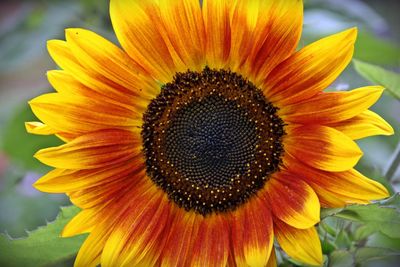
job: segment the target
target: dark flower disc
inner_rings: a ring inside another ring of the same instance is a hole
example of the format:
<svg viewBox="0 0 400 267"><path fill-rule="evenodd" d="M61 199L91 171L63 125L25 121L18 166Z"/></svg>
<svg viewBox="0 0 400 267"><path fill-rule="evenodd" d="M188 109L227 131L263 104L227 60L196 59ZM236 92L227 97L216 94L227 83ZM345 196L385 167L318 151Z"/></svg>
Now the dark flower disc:
<svg viewBox="0 0 400 267"><path fill-rule="evenodd" d="M143 117L144 122L142 132L148 176L167 193L170 199L180 206L188 210L193 210L204 215L214 212L223 212L233 210L245 202L262 188L273 172L278 171L283 151L282 140L284 133L284 123L276 114L277 108L272 105L258 88L238 74L225 70L213 70L206 68L200 73L191 71L176 74L173 81L163 86L159 95L152 101Z"/></svg>

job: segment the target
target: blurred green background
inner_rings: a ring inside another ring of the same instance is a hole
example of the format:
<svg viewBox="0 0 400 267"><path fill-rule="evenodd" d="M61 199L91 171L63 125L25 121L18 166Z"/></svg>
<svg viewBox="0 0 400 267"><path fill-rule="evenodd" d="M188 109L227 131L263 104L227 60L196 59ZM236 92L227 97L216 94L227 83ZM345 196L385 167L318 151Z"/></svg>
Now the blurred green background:
<svg viewBox="0 0 400 267"><path fill-rule="evenodd" d="M116 42L109 19L107 0L57 1L15 1L0 1L0 233L6 233L13 238L27 236L26 230L32 230L53 220L59 212L59 207L69 205L68 199L63 195L42 194L30 185L50 169L35 160L32 156L38 149L61 144L56 138L30 135L25 132L24 121L36 120L26 104L29 99L51 90L45 75L46 71L57 67L46 52L46 41L50 39L64 39L64 29L70 27L80 27L92 30ZM398 73L400 69L400 0L306 0L303 35L300 47L329 34L354 26L359 27L359 34L354 58L381 66ZM386 93L373 108L395 128L396 135L388 137L372 137L359 142L365 154L357 167L364 174L385 184L392 193L400 191L400 174L399 169L389 182L383 176L399 141L400 133L400 102ZM345 90L371 84L355 71L354 67L351 63L346 70L328 90ZM366 242L380 242L385 246L400 250L400 241L371 236ZM397 255L381 261L370 261L361 266L394 266L399 259Z"/></svg>

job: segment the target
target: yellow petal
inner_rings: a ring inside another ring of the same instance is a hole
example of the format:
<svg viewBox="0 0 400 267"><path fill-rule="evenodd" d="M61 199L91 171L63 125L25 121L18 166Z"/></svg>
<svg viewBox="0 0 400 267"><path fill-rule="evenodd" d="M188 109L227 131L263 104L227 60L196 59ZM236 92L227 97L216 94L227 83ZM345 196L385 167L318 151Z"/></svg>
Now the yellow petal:
<svg viewBox="0 0 400 267"><path fill-rule="evenodd" d="M383 87L379 86L368 86L365 87L346 92L334 92L322 93L308 100L283 107L279 110L279 114L285 121L304 124L310 123L321 124L333 123L349 119L365 111L379 99L383 91Z"/></svg>
<svg viewBox="0 0 400 267"><path fill-rule="evenodd" d="M202 9L207 39L206 46L206 50L207 64L212 68L225 68L230 53L231 39L230 16L229 18L230 8L231 2L227 0L220 0L216 1L210 0L204 0Z"/></svg>
<svg viewBox="0 0 400 267"><path fill-rule="evenodd" d="M34 185L35 188L43 192L56 193L60 193L76 191L91 187L102 186L106 183L114 182L125 179L132 179L135 175L135 174L144 169L144 165L137 160L135 161L129 161L119 164L92 170L72 170L56 169L48 173L39 179Z"/></svg>
<svg viewBox="0 0 400 267"><path fill-rule="evenodd" d="M143 180L150 180L150 178L146 177L146 173L145 168L132 176L128 176L124 178L117 179L104 183L100 186L85 187L79 190L71 192L66 193L69 197L72 203L77 206L83 209L87 209L96 207L101 206L108 203L120 203L114 201L116 196L130 195L132 192L137 193L138 189L143 189L138 186L138 184L143 183ZM109 211L112 209L110 207ZM120 209L116 208L118 210Z"/></svg>
<svg viewBox="0 0 400 267"><path fill-rule="evenodd" d="M98 72L98 69L88 68L91 67L81 65L72 52L71 45L64 41L56 40L50 40L47 46L50 54L55 61L65 72L55 71L48 73L49 82L60 92L73 92L79 95L87 95L92 92L96 92L96 99L115 102L119 105L129 108L134 108L143 107L151 99L156 95L159 90L159 86L155 81L150 79L150 77L137 80L137 84L132 88L126 88L122 85L116 82L111 80ZM86 88L89 88L86 93L84 93ZM77 87L72 89L69 87ZM139 90L140 95L137 94ZM143 108L138 110L142 111Z"/></svg>
<svg viewBox="0 0 400 267"><path fill-rule="evenodd" d="M272 216L266 201L261 198L253 198L253 199L237 210L232 215L232 220L230 223L232 229L231 238L235 261L237 266L264 266L268 263L273 245L273 229Z"/></svg>
<svg viewBox="0 0 400 267"><path fill-rule="evenodd" d="M307 229L300 229L294 228L280 221L275 221L274 228L277 240L281 247L288 255L294 259L311 265L320 266L322 265L323 261L321 245L318 234L314 226Z"/></svg>
<svg viewBox="0 0 400 267"><path fill-rule="evenodd" d="M155 84L138 64L131 60L127 54L113 44L102 37L88 30L73 28L65 30L68 45L75 57L85 69L90 69L95 73L108 79L117 85L119 91L129 97L137 97L152 92L149 97L152 98L156 95L158 89Z"/></svg>
<svg viewBox="0 0 400 267"><path fill-rule="evenodd" d="M100 263L101 253L108 238L112 229L111 225L98 224L92 231L88 237L80 248L74 263L74 267L97 267Z"/></svg>
<svg viewBox="0 0 400 267"><path fill-rule="evenodd" d="M276 267L278 266L277 261L275 249L272 249L271 254L270 256L267 264L266 267Z"/></svg>
<svg viewBox="0 0 400 267"><path fill-rule="evenodd" d="M102 266L106 267L123 266L140 266L141 261L150 253L159 254L154 256L153 260L157 260L157 256L162 253L162 242L160 242L162 236L165 232L164 228L169 225L170 208L170 204L162 191L157 191L155 194L147 193L137 196L133 196L132 202L136 204L127 207L126 213L121 213L121 217L114 226L115 228L104 246L101 261ZM154 261L153 263L148 266L154 266Z"/></svg>
<svg viewBox="0 0 400 267"><path fill-rule="evenodd" d="M205 65L205 53L206 39L204 25L200 3L198 0L159 0L160 10L160 15L168 37L177 54L183 62L183 66L179 67L179 71L185 71L189 69L196 71L201 71Z"/></svg>
<svg viewBox="0 0 400 267"><path fill-rule="evenodd" d="M131 110L96 99L92 99L87 97L82 97L71 94L50 93L42 95L30 101L29 102L33 112L37 117L50 127L55 129L60 132L73 133L85 133L108 128L114 128L131 129L142 124L142 113Z"/></svg>
<svg viewBox="0 0 400 267"><path fill-rule="evenodd" d="M75 136L64 132L61 132L47 125L40 122L25 122L25 127L27 132L32 134L41 135L55 135L63 141L66 142L75 138Z"/></svg>
<svg viewBox="0 0 400 267"><path fill-rule="evenodd" d="M306 181L315 191L324 206L331 206L338 207L353 203L360 203L365 204L372 200L376 200L388 197L388 192L384 186L377 182L366 177L354 169L342 172L329 172L316 169L309 166L287 155L284 159L284 164L289 171L291 173L299 179Z"/></svg>
<svg viewBox="0 0 400 267"><path fill-rule="evenodd" d="M232 37L230 53L230 60L229 64L232 69L241 73L248 77L251 81L257 85L270 73L272 69L293 53L297 46L301 34L303 19L303 5L302 1L297 1L277 0L273 1L257 0L238 0L235 6L232 2L231 29Z"/></svg>
<svg viewBox="0 0 400 267"><path fill-rule="evenodd" d="M82 68L82 67L78 61L73 54L72 54L70 49L65 41L57 40L49 40L47 43L47 48L50 55L56 63L60 68L68 70L69 69L77 69Z"/></svg>
<svg viewBox="0 0 400 267"><path fill-rule="evenodd" d="M287 135L284 139L285 152L294 157L298 160L308 165L318 169L335 172L348 170L354 167L363 154L362 152L355 142L342 133L330 127L313 125L308 125L304 126L292 126L286 128Z"/></svg>
<svg viewBox="0 0 400 267"><path fill-rule="evenodd" d="M25 122L25 126L28 133L40 135L52 135L58 133L56 130L40 122Z"/></svg>
<svg viewBox="0 0 400 267"><path fill-rule="evenodd" d="M170 52L175 52L169 41L165 35L165 30L161 20L159 7L157 1L147 0L110 0L110 15L114 30L121 45L131 58L139 64L156 79L163 83L171 81L175 71L175 62Z"/></svg>
<svg viewBox="0 0 400 267"><path fill-rule="evenodd" d="M313 226L320 221L320 206L318 198L314 191L306 182L299 180L299 178L284 171L282 171L269 180L266 185L268 196L269 204L271 207L275 216L286 223L294 227L303 229Z"/></svg>
<svg viewBox="0 0 400 267"><path fill-rule="evenodd" d="M64 228L61 234L61 237L70 237L81 234L91 232L94 228L94 226L99 222L97 221L96 220L96 212L92 209L87 209L80 211L75 217L68 222L68 223Z"/></svg>
<svg viewBox="0 0 400 267"><path fill-rule="evenodd" d="M357 31L354 27L352 29L324 38L309 45L297 52L277 66L266 78L263 87L268 99L280 107L305 100L315 95L325 89L335 80L348 64L352 58Z"/></svg>
<svg viewBox="0 0 400 267"><path fill-rule="evenodd" d="M381 117L377 114L369 110L366 110L360 114L350 119L328 125L342 132L349 137L354 140L376 135L393 135L394 131L390 124L389 124Z"/></svg>
<svg viewBox="0 0 400 267"><path fill-rule="evenodd" d="M44 163L50 166L62 169L90 169L107 166L123 162L129 159L133 159L139 155L141 150L139 137L127 131L117 130L102 130L104 131L95 132L83 135L66 144L56 147L49 148L41 150L35 154L35 157Z"/></svg>

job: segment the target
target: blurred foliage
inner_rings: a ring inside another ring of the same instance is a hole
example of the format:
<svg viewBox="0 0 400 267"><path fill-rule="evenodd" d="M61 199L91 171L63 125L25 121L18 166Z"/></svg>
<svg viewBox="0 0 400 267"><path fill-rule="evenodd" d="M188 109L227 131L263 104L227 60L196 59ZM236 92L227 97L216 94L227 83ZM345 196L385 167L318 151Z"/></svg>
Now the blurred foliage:
<svg viewBox="0 0 400 267"><path fill-rule="evenodd" d="M367 79L376 84L384 86L389 92L393 94L394 97L400 99L400 75L396 73L388 71L378 66L377 66L356 60L355 59L354 63L356 71L362 76Z"/></svg>
<svg viewBox="0 0 400 267"><path fill-rule="evenodd" d="M59 236L62 229L71 218L79 212L79 209L74 206L65 208L61 208L61 212L57 217L55 221L34 231L28 233L28 238L24 239L12 240L8 237L4 235L0 235L0 250L3 256L0 259L0 266L14 267L27 266L45 266L54 265L74 257L83 241L86 237L84 235L68 238L62 238Z"/></svg>
<svg viewBox="0 0 400 267"><path fill-rule="evenodd" d="M49 169L35 160L32 156L39 149L61 144L56 137L30 135L25 132L24 121L31 121L36 119L27 105L27 100L49 89L44 74L47 70L55 67L46 52L46 41L50 39L64 39L64 28L77 27L90 29L117 43L111 27L108 12L108 0L43 0L33 1L0 1L0 211L0 231L15 237L27 236L27 229L32 230L55 218L60 206L70 204L65 196L43 194L32 188L31 184ZM397 134L392 137L375 137L359 141L365 155L356 167L364 174L383 183L392 194L400 191L400 173L395 171L391 180L384 176L390 166L398 168L392 164L399 155L392 155L399 140L400 122L400 89L398 72L400 68L400 35L398 10L400 5L396 0L379 1L375 0L305 0L305 17L303 34L300 47L320 38L347 28L357 26L359 31L355 54L354 68L350 66L329 89L334 90L346 90L354 87L363 86L367 83L384 85L391 94L386 94L373 108L393 125ZM326 260L324 266L397 266L400 258L399 196L395 195L388 200L375 203L370 206L350 206L344 209L322 211L324 218L318 227ZM63 227L78 210L74 207L63 208L55 221L47 226L28 232L29 238L10 241L10 236L0 236L0 266L70 266L84 236L68 239L62 239L58 237ZM301 264L287 259L282 251L278 250L278 257L282 266L301 266Z"/></svg>
<svg viewBox="0 0 400 267"><path fill-rule="evenodd" d="M28 170L35 170L43 172L49 170L49 168L35 159L32 155L42 148L61 145L62 143L56 136L41 136L31 135L26 132L25 125L20 123L24 121L37 121L37 118L33 114L28 105L23 105L14 115L5 126L3 138L3 150L8 156L12 160L21 167Z"/></svg>

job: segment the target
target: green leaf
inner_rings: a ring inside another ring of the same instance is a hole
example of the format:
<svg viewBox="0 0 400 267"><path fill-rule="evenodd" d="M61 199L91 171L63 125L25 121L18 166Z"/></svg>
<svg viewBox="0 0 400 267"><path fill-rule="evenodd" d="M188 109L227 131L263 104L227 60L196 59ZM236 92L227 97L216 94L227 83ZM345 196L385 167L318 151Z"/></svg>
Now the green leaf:
<svg viewBox="0 0 400 267"><path fill-rule="evenodd" d="M347 248L351 246L351 241L347 233L344 229L341 229L336 238L335 243L338 248L342 248L343 249Z"/></svg>
<svg viewBox="0 0 400 267"><path fill-rule="evenodd" d="M353 255L348 251L342 250L337 250L333 252L332 252L329 257L329 266L332 267L351 267L355 266L354 261Z"/></svg>
<svg viewBox="0 0 400 267"><path fill-rule="evenodd" d="M327 223L324 223L327 221L325 220L326 221L321 221L319 224L320 228L322 228L325 232L334 237L336 237L337 233L337 229L334 227L333 227Z"/></svg>
<svg viewBox="0 0 400 267"><path fill-rule="evenodd" d="M24 103L22 107L18 109L13 117L9 121L4 128L3 145L4 152L13 160L26 169L33 170L47 171L46 167L32 156L40 149L55 146L62 144L60 140L53 136L38 136L27 133L25 127L24 122L29 121L37 121L37 119L31 111L27 103Z"/></svg>
<svg viewBox="0 0 400 267"><path fill-rule="evenodd" d="M377 37L370 33L366 32L360 32L357 37L357 41L355 45L355 53L354 58L356 58L365 61L372 62L376 64L387 64L393 66L397 66L400 62L400 47L396 43Z"/></svg>
<svg viewBox="0 0 400 267"><path fill-rule="evenodd" d="M398 238L393 238L383 234L379 232L377 232L368 237L368 239L366 243L366 247L374 247L385 248L393 250L400 252L400 239Z"/></svg>
<svg viewBox="0 0 400 267"><path fill-rule="evenodd" d="M331 241L329 239L325 239L321 241L321 245L323 254L329 254L333 252L337 249L336 245Z"/></svg>
<svg viewBox="0 0 400 267"><path fill-rule="evenodd" d="M367 238L377 231L378 230L373 228L369 225L360 225L362 226L358 227L354 233L354 239L357 240L363 240Z"/></svg>
<svg viewBox="0 0 400 267"><path fill-rule="evenodd" d="M342 208L321 208L320 216L321 220L327 217L333 216L337 214L338 213L344 209Z"/></svg>
<svg viewBox="0 0 400 267"><path fill-rule="evenodd" d="M28 237L23 239L11 239L4 235L0 235L0 266L15 267L25 266L26 267L36 267L47 266L64 261L75 256L86 236L82 235L70 238L63 238L59 237L60 233L67 222L75 215L79 212L79 208L73 206L61 208L60 214L57 217L55 221L47 225L29 233Z"/></svg>
<svg viewBox="0 0 400 267"><path fill-rule="evenodd" d="M399 202L400 196L398 192L397 194L391 197L390 199L369 205L351 205L344 208L336 214L335 213L331 214L336 217L361 223L365 226L362 230L363 233L358 233L359 237L365 236L364 232L370 233L379 231L384 234L391 237L396 238L400 238L400 219Z"/></svg>
<svg viewBox="0 0 400 267"><path fill-rule="evenodd" d="M373 260L382 259L383 259L390 256L399 256L400 252L398 251L393 250L385 248L375 247L364 247L357 249L357 250L355 254L356 262L358 263L362 263Z"/></svg>
<svg viewBox="0 0 400 267"><path fill-rule="evenodd" d="M400 75L396 73L386 70L378 66L360 61L356 60L353 60L356 71L363 77L371 82L375 84L384 86L385 88L397 98L400 99Z"/></svg>

